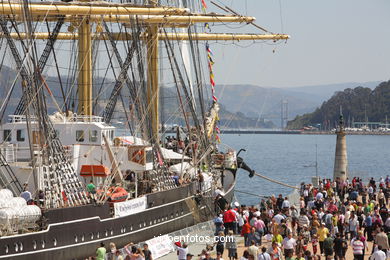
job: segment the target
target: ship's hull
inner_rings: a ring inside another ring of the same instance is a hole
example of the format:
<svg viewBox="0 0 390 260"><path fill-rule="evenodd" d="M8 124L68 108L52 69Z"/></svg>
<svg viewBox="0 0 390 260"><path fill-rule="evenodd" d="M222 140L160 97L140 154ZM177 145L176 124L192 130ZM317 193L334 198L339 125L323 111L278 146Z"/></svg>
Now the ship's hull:
<svg viewBox="0 0 390 260"><path fill-rule="evenodd" d="M53 218L57 222L51 224L43 231L0 238L0 259L38 259L42 260L61 259L81 259L94 254L101 241L106 244L113 241L119 248L130 242L141 242L163 234L167 234L210 219L214 216L214 207L213 194L206 194L200 197L195 195L200 186L195 182L175 189L151 194L147 196L148 209L139 213L123 217L113 218L108 214L109 210L108 205L100 206L91 206L69 209L65 209L48 212L47 216L49 224ZM224 178L224 186L227 200L231 202L235 183L235 177L229 171Z"/></svg>

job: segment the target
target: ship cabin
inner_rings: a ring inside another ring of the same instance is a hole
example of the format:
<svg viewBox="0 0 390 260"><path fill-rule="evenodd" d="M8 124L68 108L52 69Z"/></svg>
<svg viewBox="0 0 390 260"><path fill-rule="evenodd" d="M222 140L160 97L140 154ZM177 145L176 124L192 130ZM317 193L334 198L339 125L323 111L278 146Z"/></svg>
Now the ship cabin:
<svg viewBox="0 0 390 260"><path fill-rule="evenodd" d="M153 156L151 146L147 144L139 138L130 136L124 137L115 137L115 127L105 123L102 117L96 116L82 116L70 113L69 117L58 112L49 116L56 134L60 140L72 162L74 167L80 172L82 165L92 165L99 161L105 165L111 165L106 147L105 136L114 153L116 154L117 160L121 162L123 169L141 172L153 169ZM18 162L27 162L31 160L31 156L28 137L28 127L25 115L10 115L8 122L0 126L0 148L8 163ZM32 142L38 152L41 143L41 139L45 133L40 133L36 119L32 115L29 126L31 128Z"/></svg>
<svg viewBox="0 0 390 260"><path fill-rule="evenodd" d="M79 116L74 114L68 117L64 116L60 113L56 113L50 117L54 127L56 134L59 138L62 144L66 146L69 145L79 144L94 145L101 145L105 144L103 137L105 135L112 145L115 127L108 125L102 121L102 118L97 116ZM29 146L27 130L26 115L9 115L9 121L1 126L1 131L2 133L0 137L1 142L15 145L19 147L27 147ZM41 135L46 133L40 133L36 120L32 117L30 126L32 131L33 145L39 145L40 141Z"/></svg>

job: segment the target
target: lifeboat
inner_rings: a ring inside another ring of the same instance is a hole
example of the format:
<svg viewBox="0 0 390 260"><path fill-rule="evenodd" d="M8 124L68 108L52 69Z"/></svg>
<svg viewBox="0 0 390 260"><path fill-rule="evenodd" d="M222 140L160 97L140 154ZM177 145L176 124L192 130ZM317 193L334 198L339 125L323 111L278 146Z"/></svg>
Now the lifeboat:
<svg viewBox="0 0 390 260"><path fill-rule="evenodd" d="M108 202L113 203L125 201L128 197L128 192L122 187L111 187L107 192L106 196L108 197Z"/></svg>

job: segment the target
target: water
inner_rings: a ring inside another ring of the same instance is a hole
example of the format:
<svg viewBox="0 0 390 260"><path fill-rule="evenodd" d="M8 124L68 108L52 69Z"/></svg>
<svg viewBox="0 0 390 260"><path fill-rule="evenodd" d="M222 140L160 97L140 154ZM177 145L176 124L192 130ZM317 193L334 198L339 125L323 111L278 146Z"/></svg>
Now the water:
<svg viewBox="0 0 390 260"><path fill-rule="evenodd" d="M222 142L238 151L241 147L248 151L240 153L240 155L248 165L257 172L261 173L267 176L292 185L296 185L302 182L311 182L311 177L316 175L315 165L316 161L316 146L317 144L318 164L318 175L322 178L333 178L333 172L336 136L334 135L289 135L267 134L249 135L225 134L221 136ZM347 143L349 170L349 176L358 176L366 180L371 177L378 178L390 174L389 166L390 150L390 136L351 135L347 137ZM292 189L267 181L256 176L250 179L247 172L241 170L238 172L236 189L262 195L268 195L281 193L285 195L291 193ZM259 204L259 198L236 192L236 196L242 204Z"/></svg>

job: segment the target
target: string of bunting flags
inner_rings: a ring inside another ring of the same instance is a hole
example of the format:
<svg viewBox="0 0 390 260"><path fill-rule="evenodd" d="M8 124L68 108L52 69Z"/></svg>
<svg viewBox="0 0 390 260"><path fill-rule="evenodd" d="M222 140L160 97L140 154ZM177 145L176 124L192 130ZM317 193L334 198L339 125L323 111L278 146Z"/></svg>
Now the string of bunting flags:
<svg viewBox="0 0 390 260"><path fill-rule="evenodd" d="M207 40L206 45L207 59L209 72L209 76L211 88L212 99L214 103L218 103L218 99L215 94L215 83L213 69L214 62L213 59L213 53L210 48L208 41ZM220 131L219 126L218 128L217 123L219 119L217 115L215 126L216 135L215 136L216 141L219 143L221 142L219 137ZM207 6L205 0L201 0L202 8L203 12L206 13ZM208 23L205 23L204 26L206 30L206 32L212 32Z"/></svg>

